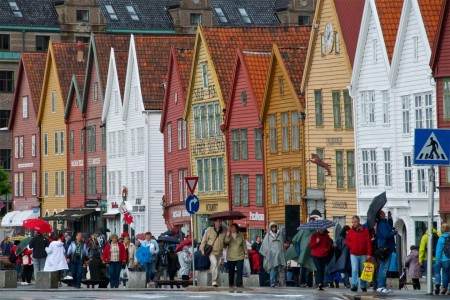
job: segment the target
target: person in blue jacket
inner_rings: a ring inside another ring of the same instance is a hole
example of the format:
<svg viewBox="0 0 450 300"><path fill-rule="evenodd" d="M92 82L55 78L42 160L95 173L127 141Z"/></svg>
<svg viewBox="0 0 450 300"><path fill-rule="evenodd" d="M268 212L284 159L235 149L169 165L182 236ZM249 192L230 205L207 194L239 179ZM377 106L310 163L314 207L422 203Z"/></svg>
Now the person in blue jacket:
<svg viewBox="0 0 450 300"><path fill-rule="evenodd" d="M391 252L395 252L395 240L394 238L397 233L397 230L391 226L386 218L386 213L382 210L378 213L377 230L376 232L377 236L377 244L379 249L384 246L388 246ZM392 292L386 288L386 281L387 273L390 261L391 255L390 255L384 259L379 261L378 282L378 287L377 292L383 293L387 293Z"/></svg>
<svg viewBox="0 0 450 300"><path fill-rule="evenodd" d="M450 295L450 292L448 292L449 279L450 275L450 257L449 249L445 249L446 240L450 238L450 228L449 224L445 223L441 225L441 231L442 233L438 241L436 249L436 264L438 267L442 267L442 285L441 294L446 295L444 294Z"/></svg>

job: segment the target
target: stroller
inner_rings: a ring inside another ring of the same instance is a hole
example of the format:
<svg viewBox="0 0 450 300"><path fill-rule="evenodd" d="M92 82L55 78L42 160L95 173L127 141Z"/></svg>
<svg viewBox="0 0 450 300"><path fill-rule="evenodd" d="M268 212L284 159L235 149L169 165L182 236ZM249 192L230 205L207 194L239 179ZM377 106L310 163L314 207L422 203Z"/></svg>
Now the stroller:
<svg viewBox="0 0 450 300"><path fill-rule="evenodd" d="M399 278L399 290L403 289L408 290L407 283L406 285L407 279L407 268L404 267L402 270L402 273Z"/></svg>

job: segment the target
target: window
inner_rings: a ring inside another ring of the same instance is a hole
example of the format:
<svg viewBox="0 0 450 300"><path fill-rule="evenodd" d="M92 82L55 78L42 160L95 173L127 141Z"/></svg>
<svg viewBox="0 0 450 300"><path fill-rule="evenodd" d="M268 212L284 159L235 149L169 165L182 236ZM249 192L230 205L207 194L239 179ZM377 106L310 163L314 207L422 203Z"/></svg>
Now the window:
<svg viewBox="0 0 450 300"><path fill-rule="evenodd" d="M361 108L362 112L361 111L363 125L364 124L368 125L373 124L375 124L375 95L374 91L365 91L367 92L362 92L361 96L362 104Z"/></svg>
<svg viewBox="0 0 450 300"><path fill-rule="evenodd" d="M316 126L322 126L323 124L322 98L322 94L321 90L317 90L314 92L315 96L315 122Z"/></svg>
<svg viewBox="0 0 450 300"><path fill-rule="evenodd" d="M243 207L244 206L249 206L249 176L247 175L241 175L242 186L241 188L242 198L241 198Z"/></svg>
<svg viewBox="0 0 450 300"><path fill-rule="evenodd" d="M425 193L427 192L426 187L427 183L426 178L427 178L426 173L426 169L421 168L417 170L418 189L418 193Z"/></svg>
<svg viewBox="0 0 450 300"><path fill-rule="evenodd" d="M102 194L106 194L107 192L107 168L106 166L102 166Z"/></svg>
<svg viewBox="0 0 450 300"><path fill-rule="evenodd" d="M75 193L74 182L75 180L74 175L75 177L74 172L75 171L70 171L69 174L69 192L70 194L74 194Z"/></svg>
<svg viewBox="0 0 450 300"><path fill-rule="evenodd" d="M51 98L52 103L51 101L52 112L55 113L56 111L56 92L54 91L52 91Z"/></svg>
<svg viewBox="0 0 450 300"><path fill-rule="evenodd" d="M200 13L191 13L190 16L190 24L193 25L197 25L202 23L202 14Z"/></svg>
<svg viewBox="0 0 450 300"><path fill-rule="evenodd" d="M187 123L184 119L182 122L183 122L182 135L183 149L186 149L187 147Z"/></svg>
<svg viewBox="0 0 450 300"><path fill-rule="evenodd" d="M14 0L9 0L8 2L11 9L15 17L20 18L22 17L22 14L17 4Z"/></svg>
<svg viewBox="0 0 450 300"><path fill-rule="evenodd" d="M9 122L10 112L9 110L0 110L0 128L3 128L8 127Z"/></svg>
<svg viewBox="0 0 450 300"><path fill-rule="evenodd" d="M115 177L117 180L117 194L120 194L122 190L122 171L118 170L120 171L117 171L117 176Z"/></svg>
<svg viewBox="0 0 450 300"><path fill-rule="evenodd" d="M402 105L402 124L403 134L410 134L410 113L409 108L410 110L410 105L409 96L403 96L401 97Z"/></svg>
<svg viewBox="0 0 450 300"><path fill-rule="evenodd" d="M343 152L341 151L336 151L336 176L337 188L344 188L344 171Z"/></svg>
<svg viewBox="0 0 450 300"><path fill-rule="evenodd" d="M59 190L60 186L59 175L59 171L56 171L54 174L55 178L54 191L54 195L55 197L59 197Z"/></svg>
<svg viewBox="0 0 450 300"><path fill-rule="evenodd" d="M216 8L214 9L220 21L220 22L225 23L229 22L228 21L222 9L220 8Z"/></svg>
<svg viewBox="0 0 450 300"><path fill-rule="evenodd" d="M415 100L415 117L416 125L415 123L416 128L423 128L423 123L422 104L422 99L420 94L414 96Z"/></svg>
<svg viewBox="0 0 450 300"><path fill-rule="evenodd" d="M19 158L19 137L15 137L14 140L14 156L15 158Z"/></svg>
<svg viewBox="0 0 450 300"><path fill-rule="evenodd" d="M24 173L22 172L20 173L19 174L19 196L23 197L24 195Z"/></svg>
<svg viewBox="0 0 450 300"><path fill-rule="evenodd" d="M282 173L283 175L283 199L285 203L290 203L291 201L291 188L290 173L290 169L283 169Z"/></svg>
<svg viewBox="0 0 450 300"><path fill-rule="evenodd" d="M335 37L334 38L335 50L335 54L340 54L340 37L338 32L334 32Z"/></svg>
<svg viewBox="0 0 450 300"><path fill-rule="evenodd" d="M310 25L311 23L311 21L310 16L299 16L298 19L298 25Z"/></svg>
<svg viewBox="0 0 450 300"><path fill-rule="evenodd" d="M224 187L224 174L223 157L209 157L211 158L197 159L197 171L199 178L198 182L198 186L199 192L207 192L211 191L215 192L219 191L223 191Z"/></svg>
<svg viewBox="0 0 450 300"><path fill-rule="evenodd" d="M88 43L90 42L90 38L87 36L76 36L75 39L76 44L77 42Z"/></svg>
<svg viewBox="0 0 450 300"><path fill-rule="evenodd" d="M178 146L178 150L182 149L182 120L180 119L178 120L177 121L177 138Z"/></svg>
<svg viewBox="0 0 450 300"><path fill-rule="evenodd" d="M347 187L350 189L354 189L355 187L355 171L354 152L352 151L347 151Z"/></svg>
<svg viewBox="0 0 450 300"><path fill-rule="evenodd" d="M239 160L239 130L237 129L233 129L235 130L231 130L232 144L232 159L235 160Z"/></svg>
<svg viewBox="0 0 450 300"><path fill-rule="evenodd" d="M324 56L325 54L325 36L323 33L320 35L321 45L321 55Z"/></svg>
<svg viewBox="0 0 450 300"><path fill-rule="evenodd" d="M115 21L118 20L118 17L113 8L111 5L105 5L105 7L109 15L110 19Z"/></svg>
<svg viewBox="0 0 450 300"><path fill-rule="evenodd" d="M317 166L317 185L320 186L324 186L325 182L325 171L323 167ZM321 159L325 158L324 157L324 149L322 148L317 148L316 151L316 155Z"/></svg>
<svg viewBox="0 0 450 300"><path fill-rule="evenodd" d="M89 167L88 170L88 194L96 194L96 167Z"/></svg>
<svg viewBox="0 0 450 300"><path fill-rule="evenodd" d="M377 63L377 41L378 40L374 39L372 41L372 59L373 63Z"/></svg>
<svg viewBox="0 0 450 300"><path fill-rule="evenodd" d="M270 152L272 153L276 153L277 151L277 131L276 116L275 114L269 116L269 126L270 133L269 131L270 147Z"/></svg>
<svg viewBox="0 0 450 300"><path fill-rule="evenodd" d="M15 173L14 176L14 196L19 196L19 173Z"/></svg>
<svg viewBox="0 0 450 300"><path fill-rule="evenodd" d="M374 149L370 149L366 150L362 150L362 157L363 179L363 185L366 186L377 186L378 184L377 172L376 157L376 150Z"/></svg>
<svg viewBox="0 0 450 300"><path fill-rule="evenodd" d="M291 141L292 145L291 146L292 150L299 150L300 148L300 119L301 113L295 111L291 113Z"/></svg>
<svg viewBox="0 0 450 300"><path fill-rule="evenodd" d="M140 128L137 128L138 148L137 150L139 155L144 153L144 128L142 127L138 127Z"/></svg>
<svg viewBox="0 0 450 300"><path fill-rule="evenodd" d="M215 135L215 127L214 116L215 118L214 111L214 104L209 104L208 106L207 104L208 121L208 125L209 137L214 137Z"/></svg>
<svg viewBox="0 0 450 300"><path fill-rule="evenodd" d="M294 202L299 203L300 203L301 199L301 177L300 168L293 168L293 182L294 194L293 198Z"/></svg>
<svg viewBox="0 0 450 300"><path fill-rule="evenodd" d="M0 34L0 51L6 51L10 50L10 35L8 34Z"/></svg>
<svg viewBox="0 0 450 300"><path fill-rule="evenodd" d="M98 100L98 82L94 82L93 87L94 91L93 92L93 97L95 102L99 101Z"/></svg>
<svg viewBox="0 0 450 300"><path fill-rule="evenodd" d="M238 174L233 175L234 182L233 180L234 186L234 205L236 206L240 206L241 204L241 177L239 174Z"/></svg>
<svg viewBox="0 0 450 300"><path fill-rule="evenodd" d="M405 193L412 193L412 168L411 157L409 154L405 154L404 157L404 175L405 189Z"/></svg>
<svg viewBox="0 0 450 300"><path fill-rule="evenodd" d="M201 117L201 127L202 133L201 137L204 138L208 137L207 136L207 108L206 106L202 106L200 107Z"/></svg>
<svg viewBox="0 0 450 300"><path fill-rule="evenodd" d="M281 113L282 129L282 150L285 151L289 151L289 113Z"/></svg>
<svg viewBox="0 0 450 300"><path fill-rule="evenodd" d="M118 132L117 130L118 142L118 156L121 157L125 155L126 151L126 145L125 130L119 130Z"/></svg>
<svg viewBox="0 0 450 300"><path fill-rule="evenodd" d="M32 157L36 157L36 135L33 134L31 138L32 149L31 153L32 151L31 155L32 153Z"/></svg>
<svg viewBox="0 0 450 300"><path fill-rule="evenodd" d="M344 105L345 123L345 127L348 129L353 128L353 114L352 99L349 94L348 90L344 90L343 93L344 101Z"/></svg>
<svg viewBox="0 0 450 300"><path fill-rule="evenodd" d="M28 118L28 98L27 96L23 96L22 99L22 117L24 118Z"/></svg>
<svg viewBox="0 0 450 300"><path fill-rule="evenodd" d="M261 174L256 174L256 206L263 206L263 175Z"/></svg>
<svg viewBox="0 0 450 300"><path fill-rule="evenodd" d="M340 96L340 92L338 91L333 91L332 94L333 104L334 122L334 128L340 128L342 127L341 122L341 109Z"/></svg>
<svg viewBox="0 0 450 300"><path fill-rule="evenodd" d="M77 22L89 22L89 10L77 10L76 12L76 16Z"/></svg>
<svg viewBox="0 0 450 300"><path fill-rule="evenodd" d="M128 12L130 15L131 19L135 21L139 21L139 18L133 6L131 5L127 5L126 7Z"/></svg>
<svg viewBox="0 0 450 300"><path fill-rule="evenodd" d="M279 89L280 95L283 95L284 93L284 89L283 76L279 76Z"/></svg>
<svg viewBox="0 0 450 300"><path fill-rule="evenodd" d="M425 113L424 111L425 117L425 125L424 123L425 128L432 128L433 126L433 109L432 94L430 93L425 93L424 96L425 103L424 107Z"/></svg>
<svg viewBox="0 0 450 300"><path fill-rule="evenodd" d="M241 129L240 132L240 158L244 160L248 159L248 140L247 129Z"/></svg>
<svg viewBox="0 0 450 300"><path fill-rule="evenodd" d="M389 124L390 120L389 119L389 108L390 102L389 95L387 90L383 91L382 90L383 104L383 124Z"/></svg>
<svg viewBox="0 0 450 300"><path fill-rule="evenodd" d="M84 151L85 137L85 132L82 128L80 135L80 150L83 154ZM111 142L113 143L116 141L113 139L111 139ZM112 153L111 154L115 155L115 148ZM114 137L115 139L115 136Z"/></svg>
<svg viewBox="0 0 450 300"><path fill-rule="evenodd" d="M4 170L10 170L11 168L11 149L0 149L0 167L3 167Z"/></svg>
<svg viewBox="0 0 450 300"><path fill-rule="evenodd" d="M255 141L255 159L258 160L262 160L262 134L261 129L257 128L254 129Z"/></svg>
<svg viewBox="0 0 450 300"><path fill-rule="evenodd" d="M413 45L413 57L415 61L417 61L419 56L419 48L418 37L416 36L414 37L412 37Z"/></svg>
<svg viewBox="0 0 450 300"><path fill-rule="evenodd" d="M60 174L60 194L61 196L65 196L65 171L61 171Z"/></svg>
<svg viewBox="0 0 450 300"><path fill-rule="evenodd" d="M278 174L277 170L271 170L270 173L270 190L271 194L272 204L277 204L278 202Z"/></svg>
<svg viewBox="0 0 450 300"><path fill-rule="evenodd" d="M10 93L14 92L14 72L12 71L0 71L0 93Z"/></svg>
<svg viewBox="0 0 450 300"><path fill-rule="evenodd" d="M24 137L22 136L20 137L19 138L19 154L20 158L24 158Z"/></svg>
<svg viewBox="0 0 450 300"><path fill-rule="evenodd" d="M241 102L243 106L246 106L247 102L247 94L245 90L244 89L241 93Z"/></svg>
<svg viewBox="0 0 450 300"><path fill-rule="evenodd" d="M96 150L96 129L95 125L94 125L87 127L87 140L88 148L87 150L89 153L97 151Z"/></svg>
<svg viewBox="0 0 450 300"><path fill-rule="evenodd" d="M81 170L80 178L80 182L81 192L83 195L85 192L85 174L84 170ZM111 194L109 195L113 195L115 194Z"/></svg>
<svg viewBox="0 0 450 300"><path fill-rule="evenodd" d="M178 172L178 176L179 194L179 200L180 202L185 200L188 194L187 189L187 185L185 179L186 176L187 178L187 170L185 169L180 169Z"/></svg>
<svg viewBox="0 0 450 300"><path fill-rule="evenodd" d="M168 123L167 126L167 150L170 154L171 151L172 145L172 138L171 123Z"/></svg>
<svg viewBox="0 0 450 300"><path fill-rule="evenodd" d="M44 133L44 156L47 156L48 154L48 133Z"/></svg>
<svg viewBox="0 0 450 300"><path fill-rule="evenodd" d="M385 182L385 186L387 187L391 187L392 185L392 166L390 149L384 149L384 166Z"/></svg>
<svg viewBox="0 0 450 300"><path fill-rule="evenodd" d="M222 135L220 128L222 120L221 115L221 108L219 103L217 101L215 104L215 121L216 129L215 127L216 136L221 137Z"/></svg>
<svg viewBox="0 0 450 300"><path fill-rule="evenodd" d="M172 176L172 172L169 172L168 175L168 200L171 205L173 202L173 185Z"/></svg>
<svg viewBox="0 0 450 300"><path fill-rule="evenodd" d="M106 150L106 126L104 123L102 127L101 125L101 136L102 150Z"/></svg>
<svg viewBox="0 0 450 300"><path fill-rule="evenodd" d="M72 154L74 153L74 132L72 129L69 133L69 153Z"/></svg>
<svg viewBox="0 0 450 300"><path fill-rule="evenodd" d="M59 154L59 132L54 132L54 153L55 155Z"/></svg>
<svg viewBox="0 0 450 300"><path fill-rule="evenodd" d="M32 196L36 196L37 194L37 173L38 172L34 171L32 173Z"/></svg>
<svg viewBox="0 0 450 300"><path fill-rule="evenodd" d="M49 193L49 176L48 172L45 172L44 175L44 197L48 197Z"/></svg>
<svg viewBox="0 0 450 300"><path fill-rule="evenodd" d="M245 23L250 24L248 23L252 23L252 22L245 8L238 8L238 10L244 22Z"/></svg>
<svg viewBox="0 0 450 300"><path fill-rule="evenodd" d="M202 80L203 88L207 88L208 86L208 78L207 65L208 64L205 63L201 64L202 72Z"/></svg>
<svg viewBox="0 0 450 300"><path fill-rule="evenodd" d="M64 154L65 148L65 136L64 131L61 131L60 134L60 154Z"/></svg>
<svg viewBox="0 0 450 300"><path fill-rule="evenodd" d="M441 81L443 81L443 93L444 119L448 120L449 118L450 120L450 78L445 78Z"/></svg>

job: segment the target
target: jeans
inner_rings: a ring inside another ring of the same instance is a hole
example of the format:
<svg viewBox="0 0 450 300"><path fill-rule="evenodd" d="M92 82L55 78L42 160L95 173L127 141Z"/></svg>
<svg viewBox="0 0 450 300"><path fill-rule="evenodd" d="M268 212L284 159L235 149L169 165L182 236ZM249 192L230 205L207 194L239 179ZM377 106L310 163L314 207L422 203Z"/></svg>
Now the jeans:
<svg viewBox="0 0 450 300"><path fill-rule="evenodd" d="M359 256L351 254L350 257L351 261L352 273L352 287L358 287L358 280L363 269L365 263L367 259L366 255L361 255ZM361 285L362 290L363 289L367 287L367 282L363 280L360 281Z"/></svg>
<svg viewBox="0 0 450 300"><path fill-rule="evenodd" d="M304 285L305 284L310 287L312 287L313 283L312 282L311 270L305 267L301 267L300 274L300 285Z"/></svg>
<svg viewBox="0 0 450 300"><path fill-rule="evenodd" d="M228 261L229 273L228 272L229 282L229 286L231 287L234 285L235 281L235 271L237 267L236 284L237 287L243 286L243 264L244 260L239 260L237 261Z"/></svg>
<svg viewBox="0 0 450 300"><path fill-rule="evenodd" d="M378 288L386 288L386 279L389 266L391 257L391 255L388 256L388 257L383 260L379 260L378 278L377 282L378 286Z"/></svg>
<svg viewBox="0 0 450 300"><path fill-rule="evenodd" d="M441 285L441 279L440 266L437 265L435 261L433 261L432 270L432 272L434 276L435 280L434 284L437 285ZM427 267L427 261L424 261L424 267L426 273Z"/></svg>
<svg viewBox="0 0 450 300"><path fill-rule="evenodd" d="M16 278L18 282L20 280L18 279L22 277L20 277L21 275L22 267L20 262L18 263L17 261L15 264L15 268L17 277Z"/></svg>
<svg viewBox="0 0 450 300"><path fill-rule="evenodd" d="M325 269L328 262L328 257L317 257L313 256L313 260L317 270L315 273L316 285L323 284L321 285L325 285L325 281L324 283L325 277Z"/></svg>
<svg viewBox="0 0 450 300"><path fill-rule="evenodd" d="M155 260L151 260L150 262L144 264L144 270L146 273L146 282L148 283L154 279L155 275L156 263L157 263L156 258Z"/></svg>
<svg viewBox="0 0 450 300"><path fill-rule="evenodd" d="M72 274L75 287L81 287L82 273L83 267L82 265L82 261L81 260L79 261L75 261L77 262L70 261L69 268L69 270Z"/></svg>
<svg viewBox="0 0 450 300"><path fill-rule="evenodd" d="M449 280L450 274L450 260L441 263L442 265L442 288L444 289L448 289Z"/></svg>
<svg viewBox="0 0 450 300"><path fill-rule="evenodd" d="M110 288L118 288L119 285L120 275L121 270L122 266L120 262L109 262L109 272Z"/></svg>
<svg viewBox="0 0 450 300"><path fill-rule="evenodd" d="M279 266L278 266L271 268L269 273L270 277L270 284L273 288L275 286L276 280L279 273Z"/></svg>
<svg viewBox="0 0 450 300"><path fill-rule="evenodd" d="M35 281L37 277L37 272L42 272L44 269L46 258L39 259L33 258L34 276Z"/></svg>

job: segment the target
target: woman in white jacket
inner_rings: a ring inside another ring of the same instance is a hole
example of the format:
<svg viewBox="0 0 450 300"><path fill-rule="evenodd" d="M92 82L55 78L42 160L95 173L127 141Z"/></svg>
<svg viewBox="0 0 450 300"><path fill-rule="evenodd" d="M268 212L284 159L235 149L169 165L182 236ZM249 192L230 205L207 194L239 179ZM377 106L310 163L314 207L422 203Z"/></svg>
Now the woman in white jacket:
<svg viewBox="0 0 450 300"><path fill-rule="evenodd" d="M53 240L48 247L45 248L47 253L47 257L44 268L44 272L48 272L68 270L68 266L65 254L64 244L62 240L64 236L61 234L52 236ZM63 273L60 272L60 279Z"/></svg>
<svg viewBox="0 0 450 300"><path fill-rule="evenodd" d="M184 245L183 249L179 255L180 270L179 271L182 278L182 280L189 280L190 273L192 269L192 255L189 251L189 247ZM183 287L187 287L184 284Z"/></svg>

